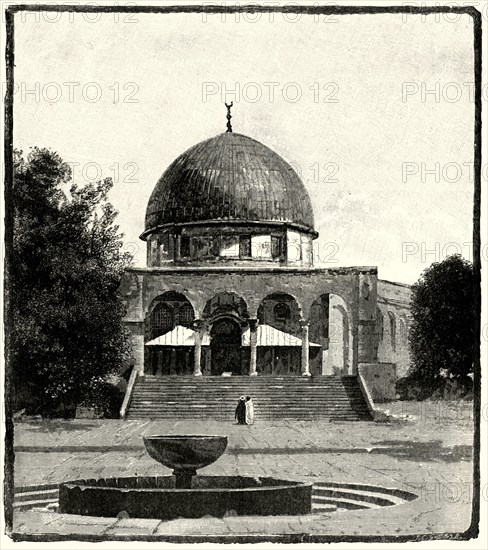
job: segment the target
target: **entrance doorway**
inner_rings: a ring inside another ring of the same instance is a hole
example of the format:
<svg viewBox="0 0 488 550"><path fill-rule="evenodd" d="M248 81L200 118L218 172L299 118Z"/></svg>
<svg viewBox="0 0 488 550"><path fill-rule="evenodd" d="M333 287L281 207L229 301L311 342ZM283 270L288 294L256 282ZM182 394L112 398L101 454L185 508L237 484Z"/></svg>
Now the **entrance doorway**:
<svg viewBox="0 0 488 550"><path fill-rule="evenodd" d="M211 375L218 376L225 372L229 372L235 375L242 375L242 359L241 354L242 350L241 343L241 329L239 325L235 320L227 318L217 320L213 323L210 333L211 340L210 344L211 354Z"/></svg>

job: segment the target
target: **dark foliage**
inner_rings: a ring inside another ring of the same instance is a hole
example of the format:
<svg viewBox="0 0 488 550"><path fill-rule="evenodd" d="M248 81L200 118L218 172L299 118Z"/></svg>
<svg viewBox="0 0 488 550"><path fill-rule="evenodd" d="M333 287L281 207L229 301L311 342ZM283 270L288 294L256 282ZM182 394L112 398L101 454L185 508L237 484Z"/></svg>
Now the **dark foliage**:
<svg viewBox="0 0 488 550"><path fill-rule="evenodd" d="M409 376L399 379L396 384L396 391L400 400L410 400L421 401L425 399L448 401L457 401L460 399L468 401L473 400L473 383L470 377L461 380L440 377L429 384L415 376L415 374L410 374Z"/></svg>
<svg viewBox="0 0 488 550"><path fill-rule="evenodd" d="M32 148L26 158L17 150L15 154L14 171L14 229L12 283L13 334L13 368L17 409L25 406L28 412L41 412L45 414L64 414L80 404L102 406L105 393L98 391L125 366L129 355L129 341L122 322L124 311L117 289L123 272L130 263L131 257L122 251L121 237L115 224L116 212L106 198L113 182L107 180L78 187L70 182L71 168L55 153L45 149Z"/></svg>
<svg viewBox="0 0 488 550"><path fill-rule="evenodd" d="M412 366L405 381L399 384L400 393L406 393L401 388L410 386L415 389L416 396L410 395L415 398L422 399L433 396L443 397L444 393L461 395L471 390L474 355L474 339L476 314L474 306L474 280L472 264L458 255L453 255L441 262L432 264L412 287L412 301L411 312L413 321L409 333L409 338L412 360Z"/></svg>

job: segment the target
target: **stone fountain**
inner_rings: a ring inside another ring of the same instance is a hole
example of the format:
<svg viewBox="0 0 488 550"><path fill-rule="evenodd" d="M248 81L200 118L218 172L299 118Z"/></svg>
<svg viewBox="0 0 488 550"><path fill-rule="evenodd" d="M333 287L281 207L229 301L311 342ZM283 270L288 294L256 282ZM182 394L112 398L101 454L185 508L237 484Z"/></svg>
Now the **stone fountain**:
<svg viewBox="0 0 488 550"><path fill-rule="evenodd" d="M196 471L215 462L224 452L228 442L226 436L197 436L152 436L143 438L147 452L153 459L167 467L173 469L176 489L191 489L193 476L197 475Z"/></svg>
<svg viewBox="0 0 488 550"><path fill-rule="evenodd" d="M173 476L133 477L120 477L96 479L85 479L62 483L59 488L59 512L91 516L112 517L121 515L137 518L175 519L179 517L196 518L208 515L218 517L229 515L303 515L311 512L312 484L265 477L223 476L197 476L197 470L213 463L223 454L227 446L227 436L190 435L144 436L144 444L149 455L158 462L173 470Z"/></svg>

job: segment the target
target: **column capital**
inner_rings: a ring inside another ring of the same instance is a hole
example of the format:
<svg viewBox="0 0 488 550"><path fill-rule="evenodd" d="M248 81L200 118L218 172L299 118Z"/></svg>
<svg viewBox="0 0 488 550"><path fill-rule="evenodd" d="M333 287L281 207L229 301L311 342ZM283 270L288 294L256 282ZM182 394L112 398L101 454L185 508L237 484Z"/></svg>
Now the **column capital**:
<svg viewBox="0 0 488 550"><path fill-rule="evenodd" d="M248 319L248 321L249 327L252 332L256 331L258 326L258 319L252 318L253 319Z"/></svg>
<svg viewBox="0 0 488 550"><path fill-rule="evenodd" d="M300 326L303 328L309 327L310 325L310 321L307 319L302 318L301 320L300 318Z"/></svg>
<svg viewBox="0 0 488 550"><path fill-rule="evenodd" d="M195 319L192 324L194 330L200 332L204 331L207 327L207 324L205 320L199 319Z"/></svg>

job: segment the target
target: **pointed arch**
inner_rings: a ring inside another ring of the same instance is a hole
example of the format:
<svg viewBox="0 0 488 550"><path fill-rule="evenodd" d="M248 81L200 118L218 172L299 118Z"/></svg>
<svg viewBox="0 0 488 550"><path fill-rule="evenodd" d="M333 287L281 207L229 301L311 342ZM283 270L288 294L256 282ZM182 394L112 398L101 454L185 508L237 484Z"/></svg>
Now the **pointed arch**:
<svg viewBox="0 0 488 550"><path fill-rule="evenodd" d="M397 336L396 317L394 313L390 311L388 311L389 322L390 342L391 348L394 353L396 351L397 341Z"/></svg>

